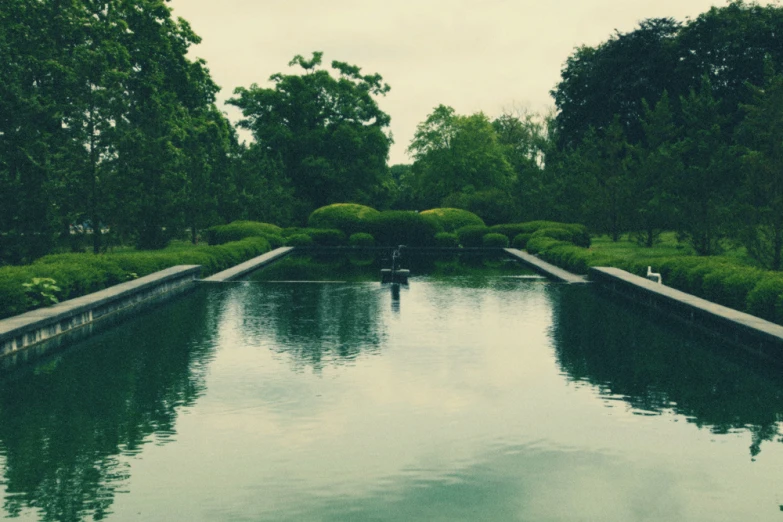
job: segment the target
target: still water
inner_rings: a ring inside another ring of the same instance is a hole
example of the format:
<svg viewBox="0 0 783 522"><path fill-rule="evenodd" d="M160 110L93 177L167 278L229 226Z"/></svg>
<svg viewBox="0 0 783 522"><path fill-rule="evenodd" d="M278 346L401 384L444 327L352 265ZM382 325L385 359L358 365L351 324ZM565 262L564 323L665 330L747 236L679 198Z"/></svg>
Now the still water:
<svg viewBox="0 0 783 522"><path fill-rule="evenodd" d="M415 521L783 521L783 380L780 369L737 356L735 351L583 286L555 284L520 273L417 277L396 296L377 282L285 283L262 281L201 285L197 291L120 325L37 364L0 377L0 516L18 520L347 521L386 520Z"/></svg>

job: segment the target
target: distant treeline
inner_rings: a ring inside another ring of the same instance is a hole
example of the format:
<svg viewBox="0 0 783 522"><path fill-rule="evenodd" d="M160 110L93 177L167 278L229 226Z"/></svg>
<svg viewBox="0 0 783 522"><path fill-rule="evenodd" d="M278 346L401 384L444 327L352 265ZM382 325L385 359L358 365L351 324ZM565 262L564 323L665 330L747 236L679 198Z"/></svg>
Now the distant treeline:
<svg viewBox="0 0 783 522"><path fill-rule="evenodd" d="M493 119L483 114L461 115L441 104L419 125L408 149L413 164L388 166L390 116L380 109L376 100L390 90L381 77L344 62L332 61L325 69L321 52L292 58L293 74L272 74L269 87L238 87L229 103L243 111L239 126L252 131L253 143L240 145L234 128L215 104L216 87L203 61L187 59L188 48L200 40L183 19L174 20L164 0L39 0L8 0L0 9L0 264L26 262L59 248L83 249L88 240L96 253L115 243L155 249L186 233L195 242L205 227L241 219L302 226L313 209L335 202L354 202L380 209L462 208L480 215L488 225L539 219L582 223L616 238L630 231L643 244L652 246L661 230L675 230L701 254L713 254L730 242L741 243L765 266L780 269L783 240L783 125L783 8L734 2L683 23L670 19L644 20L635 31L615 34L597 47L578 47L564 64L561 81L552 92L557 110L545 117L514 110Z"/></svg>

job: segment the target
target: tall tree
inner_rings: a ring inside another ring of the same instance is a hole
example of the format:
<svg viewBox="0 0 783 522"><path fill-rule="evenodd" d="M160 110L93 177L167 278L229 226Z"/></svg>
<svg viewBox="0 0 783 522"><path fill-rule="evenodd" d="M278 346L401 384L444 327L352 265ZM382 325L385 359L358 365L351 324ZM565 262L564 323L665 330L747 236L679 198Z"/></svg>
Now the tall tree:
<svg viewBox="0 0 783 522"><path fill-rule="evenodd" d="M499 142L497 133L490 120L482 113L465 116L457 115L453 108L440 105L418 126L407 152L414 158L413 171L415 190L425 198L426 206L437 206L450 195L452 200L461 193L469 196L487 190L494 190L507 194L515 175L512 167L505 155L504 146Z"/></svg>
<svg viewBox="0 0 783 522"><path fill-rule="evenodd" d="M330 63L337 77L320 68L323 54L315 51L309 60L297 55L288 65L301 67L303 74L275 74L270 77L273 87L265 89L254 84L249 88L238 87L229 103L242 109L244 118L239 125L252 131L257 144L271 157L280 159L286 177L291 183L297 197L305 201L310 209L338 201L371 202L389 174L386 162L392 138L386 131L391 118L378 107L376 97L385 95L390 89L379 74L362 75L359 67L338 61Z"/></svg>
<svg viewBox="0 0 783 522"><path fill-rule="evenodd" d="M768 77L763 87L751 87L753 94L753 102L743 106L746 116L738 130L738 139L745 147L742 159L745 175L740 194L739 205L738 234L750 254L765 266L774 270L781 270L783 243L783 75L775 74L770 63Z"/></svg>
<svg viewBox="0 0 783 522"><path fill-rule="evenodd" d="M631 197L632 203L631 228L636 234L638 242L647 247L652 247L662 230L673 228L674 203L672 182L682 175L682 165L676 147L681 129L675 123L668 94L665 90L658 103L651 109L644 100L645 115L642 124L645 139L633 148L635 159L629 171L631 179Z"/></svg>
<svg viewBox="0 0 783 522"><path fill-rule="evenodd" d="M683 165L683 172L674 182L679 232L693 247L699 255L711 255L720 251L720 241L728 235L730 205L736 184L734 157L728 144L726 118L719 112L719 101L715 99L710 80L705 76L698 92L693 89L688 97L681 98L684 125L683 136L676 146Z"/></svg>

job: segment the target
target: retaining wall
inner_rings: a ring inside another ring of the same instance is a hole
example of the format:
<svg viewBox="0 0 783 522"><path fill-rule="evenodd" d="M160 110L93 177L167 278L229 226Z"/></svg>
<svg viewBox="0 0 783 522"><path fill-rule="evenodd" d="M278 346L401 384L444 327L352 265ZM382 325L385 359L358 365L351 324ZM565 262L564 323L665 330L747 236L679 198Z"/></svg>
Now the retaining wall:
<svg viewBox="0 0 783 522"><path fill-rule="evenodd" d="M59 303L50 307L42 308L9 318L0 320L0 357L10 355L42 342L52 340L65 334L93 325L98 321L146 301L156 300L164 296L176 295L192 287L201 270L200 265L180 265L131 281L110 287L101 291Z"/></svg>
<svg viewBox="0 0 783 522"><path fill-rule="evenodd" d="M204 279L205 282L223 282L236 280L248 274L253 271L263 267L272 263L291 253L295 247L281 247L262 255L254 258Z"/></svg>
<svg viewBox="0 0 783 522"><path fill-rule="evenodd" d="M762 319L703 299L632 274L620 269L609 267L594 267L590 269L590 279L598 283L600 287L655 308L673 318L735 343L752 352L779 362L783 362L783 326Z"/></svg>

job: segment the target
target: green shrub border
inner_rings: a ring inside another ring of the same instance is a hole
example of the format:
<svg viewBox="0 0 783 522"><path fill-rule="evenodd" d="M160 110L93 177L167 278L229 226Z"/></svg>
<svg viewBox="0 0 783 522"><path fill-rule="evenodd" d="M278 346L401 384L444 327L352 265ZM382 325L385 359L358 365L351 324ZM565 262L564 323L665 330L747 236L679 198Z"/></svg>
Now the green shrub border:
<svg viewBox="0 0 783 522"><path fill-rule="evenodd" d="M272 250L270 243L266 238L255 236L217 246L184 246L175 244L166 249L158 251L135 251L95 255L90 253L57 254L44 257L29 265L0 267L0 318L21 314L36 307L42 301L33 295L29 295L24 285L32 282L37 278L51 278L58 289L53 295L60 301L85 295L119 283L140 277L177 265L202 265L201 277L205 277Z"/></svg>

